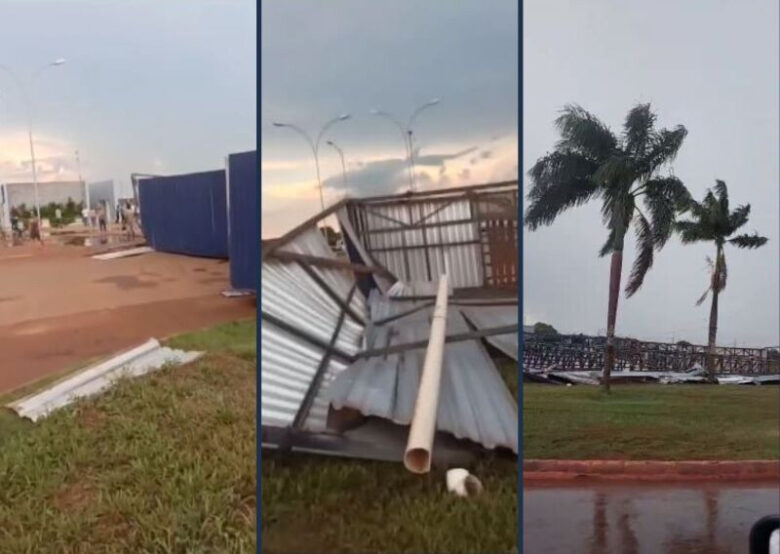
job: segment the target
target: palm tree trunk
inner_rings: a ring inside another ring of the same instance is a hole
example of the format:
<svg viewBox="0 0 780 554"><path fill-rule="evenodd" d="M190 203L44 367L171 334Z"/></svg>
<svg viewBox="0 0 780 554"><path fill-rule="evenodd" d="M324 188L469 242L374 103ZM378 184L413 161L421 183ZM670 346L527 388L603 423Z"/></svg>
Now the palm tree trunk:
<svg viewBox="0 0 780 554"><path fill-rule="evenodd" d="M602 385L605 393L610 393L610 380L615 358L615 347L614 340L617 309L620 292L620 284L622 269L622 260L623 254L622 249L612 251L610 275L608 315L605 354L604 358L605 362L602 379Z"/></svg>
<svg viewBox="0 0 780 554"><path fill-rule="evenodd" d="M715 382L715 354L717 327L718 309L718 300L719 292L716 287L712 292L712 297L709 323L708 346L706 364L707 379L712 382Z"/></svg>
<svg viewBox="0 0 780 554"><path fill-rule="evenodd" d="M711 285L712 295L710 317L709 322L708 345L705 366L706 378L711 382L716 382L715 375L715 355L717 328L718 310L718 299L721 288L721 284L722 264L725 263L720 245L716 251L716 260Z"/></svg>

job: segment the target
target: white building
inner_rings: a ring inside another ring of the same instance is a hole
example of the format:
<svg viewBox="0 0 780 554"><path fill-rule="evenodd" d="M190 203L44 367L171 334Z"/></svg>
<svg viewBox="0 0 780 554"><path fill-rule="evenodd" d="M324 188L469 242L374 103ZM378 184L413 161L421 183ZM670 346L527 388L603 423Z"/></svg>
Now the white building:
<svg viewBox="0 0 780 554"><path fill-rule="evenodd" d="M10 212L12 208L18 207L23 204L29 209L35 209L35 188L32 182L26 183L8 183L0 185L0 226L6 230L10 230ZM38 198L40 207L53 202L64 204L71 200L77 203L86 203L86 189L84 181L57 181L53 182L38 182Z"/></svg>

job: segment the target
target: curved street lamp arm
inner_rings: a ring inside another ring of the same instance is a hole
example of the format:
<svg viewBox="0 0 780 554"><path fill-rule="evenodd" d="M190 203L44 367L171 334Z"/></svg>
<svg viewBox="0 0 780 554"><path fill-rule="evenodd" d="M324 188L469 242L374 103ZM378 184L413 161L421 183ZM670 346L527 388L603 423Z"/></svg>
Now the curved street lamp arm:
<svg viewBox="0 0 780 554"><path fill-rule="evenodd" d="M426 109L436 105L441 101L437 98L426 103L419 107L413 112L408 121L407 129L410 129L412 124L417 117L422 112Z"/></svg>
<svg viewBox="0 0 780 554"><path fill-rule="evenodd" d="M393 123L401 132L405 138L406 133L406 129L402 123L392 115L387 112L376 110L378 111L371 112L375 115L383 117L387 119Z"/></svg>
<svg viewBox="0 0 780 554"><path fill-rule="evenodd" d="M327 122L321 129L317 137L315 144L316 151L318 151L321 140L324 134L329 128L335 124L348 118L349 117L341 116L334 118Z"/></svg>
<svg viewBox="0 0 780 554"><path fill-rule="evenodd" d="M312 151L316 157L316 150L315 146L310 137L304 130L296 125L287 123L273 124L278 127L286 127L296 132L301 135L310 147Z"/></svg>

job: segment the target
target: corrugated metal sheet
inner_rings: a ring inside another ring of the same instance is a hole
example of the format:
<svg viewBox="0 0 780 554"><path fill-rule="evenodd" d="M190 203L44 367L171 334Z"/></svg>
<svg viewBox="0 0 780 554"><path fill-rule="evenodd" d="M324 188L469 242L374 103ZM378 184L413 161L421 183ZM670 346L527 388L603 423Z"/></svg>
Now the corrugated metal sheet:
<svg viewBox="0 0 780 554"><path fill-rule="evenodd" d="M139 183L142 225L145 238L155 250L199 256L222 258L228 258L226 189L225 170L218 170L191 174L143 179Z"/></svg>
<svg viewBox="0 0 780 554"><path fill-rule="evenodd" d="M361 243L355 230L349 218L346 208L343 208L337 212L337 217L345 239L345 245L349 253L349 257L354 261L367 265L375 265L376 263L365 248L365 245ZM361 276L361 290L367 295L372 287L371 282L372 280L383 294L388 291L392 284L391 280L386 277L375 274Z"/></svg>
<svg viewBox="0 0 780 554"><path fill-rule="evenodd" d="M479 329L487 329L511 325L518 324L518 308L514 306L461 306L461 311L472 324ZM488 342L512 358L518 361L518 333L510 334L496 335L485 337Z"/></svg>
<svg viewBox="0 0 780 554"><path fill-rule="evenodd" d="M257 151L252 151L228 155L228 209L230 274L231 286L239 290L256 290L260 261L260 242L257 231L258 218L257 213L257 191L259 187Z"/></svg>
<svg viewBox="0 0 780 554"><path fill-rule="evenodd" d="M483 285L484 279L480 245L476 243L480 237L475 222L461 223L422 229L403 229L404 225L416 224L425 218L424 223L433 225L472 219L472 207L470 201L465 199L454 201L449 199L428 201L407 205L396 204L376 205L361 208L366 222L366 231L383 231L370 234L366 245L378 262L386 267L400 279L407 281L431 281L436 282L445 269L445 259L449 271L448 276L454 288L477 287ZM462 243L475 241L475 244L463 244L451 246L423 248L427 245Z"/></svg>
<svg viewBox="0 0 780 554"><path fill-rule="evenodd" d="M151 339L144 344L84 370L39 392L12 403L8 407L13 410L20 416L36 421L52 412L73 402L78 399L98 394L109 388L119 379L125 377L137 377L159 368L168 363L186 363L194 360L202 354L198 352L187 352L164 347L155 339Z"/></svg>
<svg viewBox="0 0 780 554"><path fill-rule="evenodd" d="M444 362L436 429L451 433L458 438L469 439L490 448L507 447L518 453L518 434L517 405L492 360L478 340L447 343L444 352ZM389 419L399 424L407 425L411 422L426 348L417 349L360 360L338 375L330 388L329 399L335 408L352 407L364 414ZM429 337L431 308L426 308L387 324L372 327L367 342L369 349L414 342ZM372 294L371 301L371 318L377 320L409 309L414 303L393 303ZM458 308L453 306L447 311L447 335L467 332L469 328Z"/></svg>
<svg viewBox="0 0 780 554"><path fill-rule="evenodd" d="M285 427L292 423L325 352L318 348L266 321L261 321L261 425ZM330 341L338 320L341 309L303 269L299 264L268 259L262 263L261 296L261 310L282 320L297 329L304 331L326 343ZM332 379L345 368L346 364L332 358L303 429L311 431L324 431L326 426L327 404L326 394ZM325 257L335 257L324 238L315 227L283 246L283 250ZM342 351L351 355L359 350L364 327L346 317L335 345ZM312 268L345 301L354 282L353 274L344 270ZM367 316L366 300L356 291L350 305L356 313Z"/></svg>

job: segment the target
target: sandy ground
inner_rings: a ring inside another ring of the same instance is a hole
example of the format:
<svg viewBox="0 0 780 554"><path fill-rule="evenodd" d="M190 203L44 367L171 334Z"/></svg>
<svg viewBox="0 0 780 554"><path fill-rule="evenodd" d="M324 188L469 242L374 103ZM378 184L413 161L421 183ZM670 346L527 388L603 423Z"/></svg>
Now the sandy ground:
<svg viewBox="0 0 780 554"><path fill-rule="evenodd" d="M135 257L104 261L94 260L88 256L98 248L45 244L0 249L0 393L7 392L36 379L77 366L81 361L110 354L137 344L151 337L162 338L185 331L199 329L213 324L255 316L254 298L224 298L220 293L229 287L229 267L226 261L174 255L155 252Z"/></svg>

